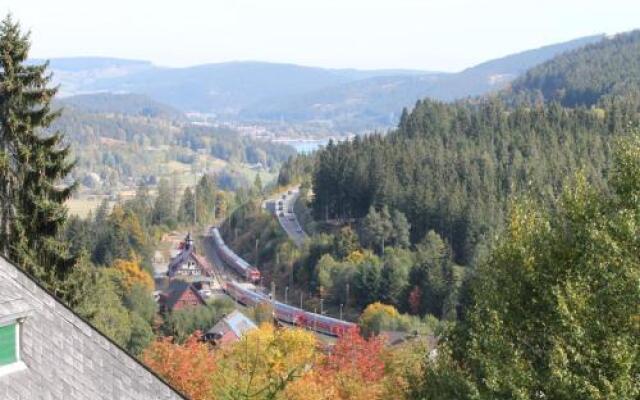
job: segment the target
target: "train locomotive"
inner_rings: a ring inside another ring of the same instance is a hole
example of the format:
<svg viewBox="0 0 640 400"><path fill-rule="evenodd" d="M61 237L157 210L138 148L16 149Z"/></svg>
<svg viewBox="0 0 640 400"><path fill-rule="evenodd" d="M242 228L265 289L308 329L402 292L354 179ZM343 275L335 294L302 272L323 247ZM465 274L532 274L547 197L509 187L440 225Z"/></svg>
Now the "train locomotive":
<svg viewBox="0 0 640 400"><path fill-rule="evenodd" d="M241 276L250 282L256 283L260 281L260 272L232 251L224 242L217 227L213 227L211 231L214 241L217 254L225 263L231 267Z"/></svg>

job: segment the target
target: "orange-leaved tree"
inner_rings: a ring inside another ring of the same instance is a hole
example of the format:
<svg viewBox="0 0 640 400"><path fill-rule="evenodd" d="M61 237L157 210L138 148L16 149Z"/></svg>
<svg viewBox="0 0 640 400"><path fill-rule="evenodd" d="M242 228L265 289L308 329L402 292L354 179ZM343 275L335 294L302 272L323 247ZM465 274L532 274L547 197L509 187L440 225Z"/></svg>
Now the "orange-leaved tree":
<svg viewBox="0 0 640 400"><path fill-rule="evenodd" d="M184 344L180 345L172 342L171 338L163 338L153 343L143 352L142 359L144 363L192 400L208 400L213 399L213 379L216 369L216 360L213 352L207 344L200 341L200 332L196 332L186 340Z"/></svg>
<svg viewBox="0 0 640 400"><path fill-rule="evenodd" d="M314 369L309 371L300 379L287 388L286 399L298 400L372 400L381 399L385 391L383 381L385 373L385 364L383 354L385 346L381 337L373 337L369 339L362 337L356 328L347 332L340 337L329 354L318 361Z"/></svg>

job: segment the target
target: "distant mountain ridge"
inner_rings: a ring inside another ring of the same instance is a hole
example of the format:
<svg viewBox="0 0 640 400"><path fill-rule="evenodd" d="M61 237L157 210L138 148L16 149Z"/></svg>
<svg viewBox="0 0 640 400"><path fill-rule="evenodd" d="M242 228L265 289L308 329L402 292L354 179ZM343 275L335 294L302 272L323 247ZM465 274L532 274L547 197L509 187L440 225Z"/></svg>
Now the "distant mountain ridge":
<svg viewBox="0 0 640 400"><path fill-rule="evenodd" d="M337 130L359 129L373 129L397 124L403 107L412 107L417 100L427 98L448 101L485 94L505 88L509 83L532 67L568 51L601 41L605 35L596 35L522 52L486 62L458 73L405 76L382 76L348 83L297 96L274 99L267 103L255 103L243 110L243 116L248 119L260 119L264 120L285 119L296 121L325 121Z"/></svg>
<svg viewBox="0 0 640 400"><path fill-rule="evenodd" d="M266 101L271 98L292 96L377 75L376 71L336 70L301 66L290 64L277 64L257 62L229 62L231 63L208 64L184 68L157 68L119 77L103 80L90 86L94 90L139 93L144 94L185 111L193 111L213 113L223 116L235 116L245 107L258 101ZM381 75L388 71L380 71Z"/></svg>
<svg viewBox="0 0 640 400"><path fill-rule="evenodd" d="M464 70L442 81L437 87L433 88L429 96L436 99L449 101L465 97L471 97L481 95L493 90L500 89L535 66L552 59L564 53L601 41L605 38L605 34L599 34L576 39L569 41L524 51L481 63L473 67Z"/></svg>
<svg viewBox="0 0 640 400"><path fill-rule="evenodd" d="M212 114L220 120L238 122L279 122L299 124L321 124L329 131L350 132L388 128L397 124L402 108L413 106L417 100L428 97L441 100L451 100L484 94L488 92L502 89L527 70L560 54L602 40L605 35L596 35L523 52L483 63L458 73L449 73L407 70L382 70L332 69L260 62L233 62L201 65L183 68L171 68L159 67L145 61L110 58L80 58L52 59L50 65L63 96L100 92L141 94L184 112L196 112Z"/></svg>
<svg viewBox="0 0 640 400"><path fill-rule="evenodd" d="M54 83L61 85L59 94L63 97L73 95L97 92L93 87L96 82L107 79L124 76L138 72L155 68L149 61L114 58L102 57L67 57L63 58L55 58L48 60L49 64L49 68L54 72ZM33 59L28 62L41 64L47 60L39 59Z"/></svg>
<svg viewBox="0 0 640 400"><path fill-rule="evenodd" d="M557 101L568 107L594 105L605 98L618 96L640 98L640 38L640 30L619 34L589 45L561 55L534 67L521 77L513 82L509 94L512 99L525 99L531 101Z"/></svg>
<svg viewBox="0 0 640 400"><path fill-rule="evenodd" d="M180 111L172 107L154 100L145 95L132 94L93 93L66 97L56 101L57 105L69 109L76 110L84 113L97 114L116 114L134 116L140 116L152 118L161 118L173 120L186 120L185 115Z"/></svg>

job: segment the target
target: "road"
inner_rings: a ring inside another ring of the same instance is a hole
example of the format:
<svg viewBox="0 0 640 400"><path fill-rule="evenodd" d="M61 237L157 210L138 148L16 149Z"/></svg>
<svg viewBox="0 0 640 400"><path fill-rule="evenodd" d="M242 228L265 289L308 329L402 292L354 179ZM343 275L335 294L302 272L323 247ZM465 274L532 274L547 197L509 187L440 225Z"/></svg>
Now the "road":
<svg viewBox="0 0 640 400"><path fill-rule="evenodd" d="M298 221L294 211L294 205L300 194L298 186L286 192L280 193L275 197L269 199L264 203L274 202L275 206L275 214L280 224L290 238L298 247L302 246L307 236ZM269 207L264 207L269 210Z"/></svg>

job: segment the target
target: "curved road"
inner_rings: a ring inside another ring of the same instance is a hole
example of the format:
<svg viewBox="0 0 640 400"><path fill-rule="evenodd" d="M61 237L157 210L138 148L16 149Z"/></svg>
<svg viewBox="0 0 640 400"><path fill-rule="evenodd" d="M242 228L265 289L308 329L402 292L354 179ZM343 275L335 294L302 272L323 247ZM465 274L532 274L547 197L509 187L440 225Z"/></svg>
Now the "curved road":
<svg viewBox="0 0 640 400"><path fill-rule="evenodd" d="M269 211L274 212L280 224L290 238L298 247L302 246L307 236L298 221L293 208L296 201L300 194L298 186L286 192L280 193L275 197L274 197L265 201L264 206ZM272 203L271 207L268 203Z"/></svg>

